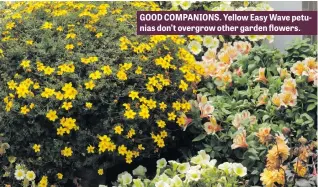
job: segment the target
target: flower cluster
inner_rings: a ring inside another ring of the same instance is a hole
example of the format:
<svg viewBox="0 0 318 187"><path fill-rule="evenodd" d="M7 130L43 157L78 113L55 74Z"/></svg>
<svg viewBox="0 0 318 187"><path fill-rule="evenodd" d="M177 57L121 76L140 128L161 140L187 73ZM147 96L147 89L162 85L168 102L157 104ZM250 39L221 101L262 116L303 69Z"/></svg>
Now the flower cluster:
<svg viewBox="0 0 318 187"><path fill-rule="evenodd" d="M7 73L0 76L5 83L1 92L1 99L4 103L5 117L14 128L0 128L1 132L12 133L11 140L17 140L13 145L16 156L31 161L25 165L41 168L42 162L38 157L43 158L43 162L55 163L54 174L48 176L47 180L64 170L63 167L73 168L66 166L73 161L78 163L71 166L79 166L84 163L91 167L100 168L95 161L114 153L121 157L110 157L118 161L123 160L130 164L137 156L146 156L168 145L170 130L168 126L178 125L185 128L187 123L184 113L190 112L191 106L188 100L194 96L195 89L203 74L203 69L184 45L187 40L185 36L138 36L129 25L135 24L135 11L140 10L160 10L158 4L153 2L106 3L54 2L23 2L11 3L4 3L0 33L2 34L1 44L1 61L0 70ZM23 150L16 149L21 146L27 148ZM22 133L25 128L29 130Z"/></svg>
<svg viewBox="0 0 318 187"><path fill-rule="evenodd" d="M124 172L118 175L118 179L115 185L118 186L138 186L143 187L147 186L164 187L190 187L200 185L216 186L231 185L238 185L237 177L243 177L247 174L247 170L242 164L238 163L232 163L226 162L221 164L217 167L215 167L217 160L213 159L211 160L209 155L203 150L200 150L197 155L191 158L190 162L180 163L172 160L167 162L164 158L157 160L157 169L156 176L152 179L148 179L146 176L147 169L142 166L138 166L134 171L133 169L133 174L136 178L133 177L129 172Z"/></svg>
<svg viewBox="0 0 318 187"><path fill-rule="evenodd" d="M297 103L297 96L298 96L296 80L292 78L291 72L294 76L298 77L305 76L307 80L308 84L309 83L313 82L313 85L316 86L318 85L318 63L316 59L312 57L308 57L303 60L304 61L299 61L293 64L293 65L290 69L290 73L285 67L284 69L280 68L278 70L280 74L280 76L284 81L283 85L281 87L281 93L277 94L276 92L272 97L271 101L272 99L273 104L277 106L278 108L283 107L291 106L292 107L296 105Z"/></svg>
<svg viewBox="0 0 318 187"><path fill-rule="evenodd" d="M215 83L219 89L224 89L232 83L232 73L229 69L232 63L239 57L243 55L247 55L252 48L250 43L246 41L237 41L232 44L230 43L223 43L223 47L219 50L216 49L220 46L218 41L214 46L213 44L214 48L210 48L206 51L202 57L202 61L197 62L204 70L204 75L206 78L211 77L213 78ZM238 68L234 71L238 75L242 75L242 70ZM213 40L219 41L216 38L210 40ZM203 38L203 44L205 39Z"/></svg>
<svg viewBox="0 0 318 187"><path fill-rule="evenodd" d="M18 164L15 166L15 170L14 175L16 179L16 180L23 181L23 185L28 186L29 186L30 182L32 184L34 184L34 179L35 181L36 176L35 172L27 169L25 165L22 165Z"/></svg>

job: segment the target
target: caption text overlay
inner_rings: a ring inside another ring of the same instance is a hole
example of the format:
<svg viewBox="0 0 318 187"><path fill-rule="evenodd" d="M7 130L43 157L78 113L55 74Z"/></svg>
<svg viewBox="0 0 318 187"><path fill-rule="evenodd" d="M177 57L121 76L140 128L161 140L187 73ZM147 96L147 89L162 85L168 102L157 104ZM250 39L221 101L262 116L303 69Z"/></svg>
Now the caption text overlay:
<svg viewBox="0 0 318 187"><path fill-rule="evenodd" d="M317 35L317 11L212 11L214 12L206 11L137 11L137 34L140 35Z"/></svg>

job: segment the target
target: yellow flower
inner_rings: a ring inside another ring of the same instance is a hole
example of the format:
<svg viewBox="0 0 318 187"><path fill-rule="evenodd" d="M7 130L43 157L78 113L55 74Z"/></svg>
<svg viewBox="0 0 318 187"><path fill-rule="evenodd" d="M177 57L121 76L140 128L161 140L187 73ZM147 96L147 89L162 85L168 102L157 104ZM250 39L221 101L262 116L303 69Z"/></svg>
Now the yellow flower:
<svg viewBox="0 0 318 187"><path fill-rule="evenodd" d="M46 116L49 120L54 122L58 117L57 115L57 111L53 110L49 110L49 111L46 115Z"/></svg>
<svg viewBox="0 0 318 187"><path fill-rule="evenodd" d="M7 83L7 84L10 90L13 90L17 87L17 83L14 83L16 82L12 80L8 82Z"/></svg>
<svg viewBox="0 0 318 187"><path fill-rule="evenodd" d="M44 23L41 28L45 30L50 29L52 29L53 24L49 22L44 22Z"/></svg>
<svg viewBox="0 0 318 187"><path fill-rule="evenodd" d="M136 91L132 91L129 93L129 96L133 101L135 98L139 98L138 94L140 93Z"/></svg>
<svg viewBox="0 0 318 187"><path fill-rule="evenodd" d="M146 108L145 108L141 109L141 111L139 112L139 116L144 119L148 119L150 115L149 112L150 111Z"/></svg>
<svg viewBox="0 0 318 187"><path fill-rule="evenodd" d="M165 145L165 144L163 139L159 139L157 143L157 145L159 148L163 148Z"/></svg>
<svg viewBox="0 0 318 187"><path fill-rule="evenodd" d="M275 170L271 170L267 168L265 168L263 172L260 176L261 176L260 180L261 180L263 185L266 187L273 187L277 185L274 183L281 184L279 185L283 186L285 182L285 172L283 168Z"/></svg>
<svg viewBox="0 0 318 187"><path fill-rule="evenodd" d="M62 127L58 127L60 128L57 128L57 135L63 136L66 131L66 129Z"/></svg>
<svg viewBox="0 0 318 187"><path fill-rule="evenodd" d="M22 60L20 64L20 67L21 65L24 69L30 67L30 60Z"/></svg>
<svg viewBox="0 0 318 187"><path fill-rule="evenodd" d="M180 126L184 126L185 122L186 124L186 120L183 116L179 116L177 119L176 123Z"/></svg>
<svg viewBox="0 0 318 187"><path fill-rule="evenodd" d="M35 153L40 152L41 145L35 144L34 144L32 148L33 148L34 152L37 152Z"/></svg>
<svg viewBox="0 0 318 187"><path fill-rule="evenodd" d="M135 134L135 130L133 129L131 129L128 131L127 138L132 138Z"/></svg>
<svg viewBox="0 0 318 187"><path fill-rule="evenodd" d="M168 135L167 131L164 130L160 132L160 136L163 138L166 138Z"/></svg>
<svg viewBox="0 0 318 187"><path fill-rule="evenodd" d="M159 128L163 128L167 125L166 124L163 120L159 120L156 122Z"/></svg>
<svg viewBox="0 0 318 187"><path fill-rule="evenodd" d="M153 109L156 108L156 101L155 101L151 99L149 99L146 103L149 108L149 109Z"/></svg>
<svg viewBox="0 0 318 187"><path fill-rule="evenodd" d="M133 110L129 109L130 110L126 110L124 114L124 116L128 119L134 119L136 114Z"/></svg>
<svg viewBox="0 0 318 187"><path fill-rule="evenodd" d="M90 78L94 80L100 79L102 74L101 73L100 71L96 71L92 73L89 75L89 79Z"/></svg>
<svg viewBox="0 0 318 187"><path fill-rule="evenodd" d="M33 40L26 40L26 44L29 45L33 45Z"/></svg>
<svg viewBox="0 0 318 187"><path fill-rule="evenodd" d="M95 151L95 147L91 145L90 144L87 148L87 152L90 153L94 153Z"/></svg>
<svg viewBox="0 0 318 187"><path fill-rule="evenodd" d="M186 91L188 88L188 84L182 80L181 81L179 87L182 91Z"/></svg>
<svg viewBox="0 0 318 187"><path fill-rule="evenodd" d="M124 103L123 105L127 111L128 110L130 109L130 104L126 103Z"/></svg>
<svg viewBox="0 0 318 187"><path fill-rule="evenodd" d="M142 144L139 144L138 146L138 150L145 150L145 149Z"/></svg>
<svg viewBox="0 0 318 187"><path fill-rule="evenodd" d="M100 32L95 35L97 37L95 38L99 38L103 36L103 33Z"/></svg>
<svg viewBox="0 0 318 187"><path fill-rule="evenodd" d="M51 75L53 72L54 74L55 68L52 68L48 66L46 68L45 66L44 73L46 75Z"/></svg>
<svg viewBox="0 0 318 187"><path fill-rule="evenodd" d="M63 179L63 174L61 173L57 173L57 177L59 180Z"/></svg>
<svg viewBox="0 0 318 187"><path fill-rule="evenodd" d="M172 108L176 110L177 111L181 110L181 106L182 106L180 102L178 101L172 103Z"/></svg>
<svg viewBox="0 0 318 187"><path fill-rule="evenodd" d="M72 44L67 44L65 47L65 49L69 50L73 50L74 49L74 45Z"/></svg>
<svg viewBox="0 0 318 187"><path fill-rule="evenodd" d="M35 83L33 86L34 89L39 89L40 87L39 83Z"/></svg>
<svg viewBox="0 0 318 187"><path fill-rule="evenodd" d="M176 117L176 116L175 112L172 112L168 113L168 120L170 121L174 121Z"/></svg>
<svg viewBox="0 0 318 187"><path fill-rule="evenodd" d="M98 173L99 175L103 175L104 174L104 170L102 169L98 169Z"/></svg>
<svg viewBox="0 0 318 187"><path fill-rule="evenodd" d="M127 152L127 147L124 145L122 145L118 147L118 152L119 154L124 156Z"/></svg>
<svg viewBox="0 0 318 187"><path fill-rule="evenodd" d="M56 30L62 32L64 30L62 26L58 26Z"/></svg>
<svg viewBox="0 0 318 187"><path fill-rule="evenodd" d="M71 147L66 147L62 150L61 151L61 155L67 157L68 157L72 156L73 152Z"/></svg>
<svg viewBox="0 0 318 187"><path fill-rule="evenodd" d="M91 109L93 105L92 103L88 102L85 103L86 108Z"/></svg>
<svg viewBox="0 0 318 187"><path fill-rule="evenodd" d="M112 72L111 68L109 68L111 67L107 65L105 66L104 66L100 69L104 71L102 72L106 75L110 75Z"/></svg>
<svg viewBox="0 0 318 187"><path fill-rule="evenodd" d="M38 184L38 187L47 187L48 183L48 177L46 176L42 176L42 177Z"/></svg>
<svg viewBox="0 0 318 187"><path fill-rule="evenodd" d="M182 102L181 107L184 112L187 112L191 110L191 104L188 102L184 103L183 104Z"/></svg>
<svg viewBox="0 0 318 187"><path fill-rule="evenodd" d="M43 92L41 94L42 97L47 98L48 98L54 95L55 91L54 89L46 88L45 88Z"/></svg>
<svg viewBox="0 0 318 187"><path fill-rule="evenodd" d="M167 107L167 106L164 102L160 102L162 103L159 103L159 107L163 112Z"/></svg>
<svg viewBox="0 0 318 187"><path fill-rule="evenodd" d="M33 104L32 102L29 107L31 109L33 109L35 106L34 102Z"/></svg>
<svg viewBox="0 0 318 187"><path fill-rule="evenodd" d="M135 69L135 73L139 75L140 74L142 74L142 67L138 66L136 70Z"/></svg>
<svg viewBox="0 0 318 187"><path fill-rule="evenodd" d="M66 35L66 39L71 38L71 39L75 39L76 38L76 34L74 33L69 33Z"/></svg>
<svg viewBox="0 0 318 187"><path fill-rule="evenodd" d="M21 106L20 113L25 115L30 112L30 110L26 105L22 107Z"/></svg>
<svg viewBox="0 0 318 187"><path fill-rule="evenodd" d="M115 133L120 135L121 133L122 135L123 128L119 125L115 126L114 129Z"/></svg>
<svg viewBox="0 0 318 187"><path fill-rule="evenodd" d="M8 22L6 25L6 29L9 30L10 30L15 27L15 22Z"/></svg>
<svg viewBox="0 0 318 187"><path fill-rule="evenodd" d="M118 70L117 77L120 81L121 80L127 80L127 75L124 71L120 70L119 72Z"/></svg>
<svg viewBox="0 0 318 187"><path fill-rule="evenodd" d="M59 91L54 93L56 94L55 95L56 99L61 100L62 100L64 99L64 95Z"/></svg>
<svg viewBox="0 0 318 187"><path fill-rule="evenodd" d="M90 81L85 83L85 88L87 89L94 90L92 89L96 86L95 85L94 81L90 80Z"/></svg>
<svg viewBox="0 0 318 187"><path fill-rule="evenodd" d="M296 172L298 176L303 177L306 175L307 171L306 165L305 167L301 162L302 161L296 161L296 163L292 166L294 167L294 171Z"/></svg>
<svg viewBox="0 0 318 187"><path fill-rule="evenodd" d="M72 102L63 102L62 108L65 108L63 109L68 110L72 108L73 106L72 107Z"/></svg>

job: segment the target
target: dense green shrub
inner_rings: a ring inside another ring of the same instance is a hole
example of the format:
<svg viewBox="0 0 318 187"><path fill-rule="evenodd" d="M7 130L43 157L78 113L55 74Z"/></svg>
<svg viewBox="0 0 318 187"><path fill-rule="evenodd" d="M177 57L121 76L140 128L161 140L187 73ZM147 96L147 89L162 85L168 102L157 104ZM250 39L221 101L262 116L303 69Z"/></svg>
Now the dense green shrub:
<svg viewBox="0 0 318 187"><path fill-rule="evenodd" d="M46 174L51 181L62 183L73 178L74 171L86 167L95 168L96 173L112 166L119 162L131 163L133 159L153 156L171 140L169 129L176 129L175 119L178 115L172 107L176 102L180 107L178 111L189 112L190 104L186 101L193 96L191 84L195 85L200 79L201 67L195 64L195 59L183 45L186 41L182 36L137 36L135 31L137 10L159 10L157 4L150 2L111 3L37 2L8 3L1 11L0 73L1 77L1 88L0 95L2 100L0 130L5 135L4 139L12 146L6 153L17 158L16 164L23 164L37 173L36 181ZM13 170L9 178L0 180L12 182ZM58 181L57 173L63 174L64 178ZM9 163L4 157L4 162Z"/></svg>

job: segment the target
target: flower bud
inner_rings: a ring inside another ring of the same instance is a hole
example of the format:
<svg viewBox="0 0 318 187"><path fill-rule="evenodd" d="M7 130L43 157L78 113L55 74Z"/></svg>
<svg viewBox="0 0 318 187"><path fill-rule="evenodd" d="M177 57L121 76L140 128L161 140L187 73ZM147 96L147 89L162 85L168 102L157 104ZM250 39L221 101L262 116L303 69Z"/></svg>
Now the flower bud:
<svg viewBox="0 0 318 187"><path fill-rule="evenodd" d="M282 129L282 133L286 136L288 136L290 134L291 130L287 127L283 127Z"/></svg>
<svg viewBox="0 0 318 187"><path fill-rule="evenodd" d="M302 137L297 140L302 144L306 144L307 143L307 139L302 136L300 136Z"/></svg>

